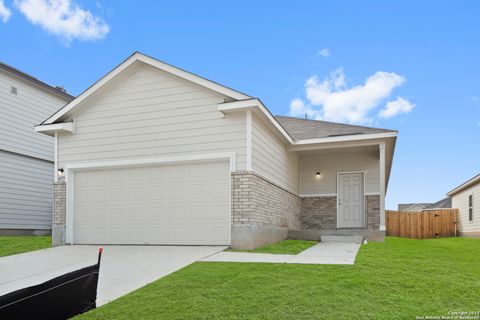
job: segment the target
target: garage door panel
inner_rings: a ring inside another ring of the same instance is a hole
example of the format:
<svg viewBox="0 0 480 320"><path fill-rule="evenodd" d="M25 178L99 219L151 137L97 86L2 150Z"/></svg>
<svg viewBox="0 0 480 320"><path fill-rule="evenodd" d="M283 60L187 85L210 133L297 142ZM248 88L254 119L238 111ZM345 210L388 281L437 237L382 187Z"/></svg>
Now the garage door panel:
<svg viewBox="0 0 480 320"><path fill-rule="evenodd" d="M147 167L145 170L147 175L149 179L148 180L155 183L156 182L164 182L168 180L168 167L166 166L162 166L158 167Z"/></svg>
<svg viewBox="0 0 480 320"><path fill-rule="evenodd" d="M169 181L173 181L184 182L187 180L186 166L169 166L168 171L168 177Z"/></svg>
<svg viewBox="0 0 480 320"><path fill-rule="evenodd" d="M189 228L188 235L190 241L195 242L199 242L206 241L208 237L208 226L202 226L204 227L196 226L198 227L193 227Z"/></svg>
<svg viewBox="0 0 480 320"><path fill-rule="evenodd" d="M74 212L73 217L74 227L74 243L155 244L173 244L222 245L229 244L231 223L230 212L230 177L229 164L225 162L199 162L189 164L107 169L75 172L74 187Z"/></svg>
<svg viewBox="0 0 480 320"><path fill-rule="evenodd" d="M135 185L128 188L128 193L127 198L128 196L128 201L132 202L143 201L145 197L145 191L143 186L139 186Z"/></svg>
<svg viewBox="0 0 480 320"><path fill-rule="evenodd" d="M168 217L167 212L167 207L165 206L154 206L156 207L151 207L147 208L147 222L149 225L152 224L160 224L164 222Z"/></svg>
<svg viewBox="0 0 480 320"><path fill-rule="evenodd" d="M167 186L165 185L151 185L153 186L148 186L145 191L146 193L147 200L166 200Z"/></svg>
<svg viewBox="0 0 480 320"><path fill-rule="evenodd" d="M175 206L168 206L167 208L167 212L168 218L167 216L167 221L174 223L178 223L178 221L184 221L186 217L186 212L187 210L186 205L177 205Z"/></svg>
<svg viewBox="0 0 480 320"><path fill-rule="evenodd" d="M106 200L110 202L122 202L127 200L128 190L124 187L119 187L113 186L108 189Z"/></svg>
<svg viewBox="0 0 480 320"><path fill-rule="evenodd" d="M188 192L188 196L190 199L195 198L196 198L197 202L199 200L204 200L209 197L209 194L211 194L211 189L209 184L205 183L192 183L187 186Z"/></svg>

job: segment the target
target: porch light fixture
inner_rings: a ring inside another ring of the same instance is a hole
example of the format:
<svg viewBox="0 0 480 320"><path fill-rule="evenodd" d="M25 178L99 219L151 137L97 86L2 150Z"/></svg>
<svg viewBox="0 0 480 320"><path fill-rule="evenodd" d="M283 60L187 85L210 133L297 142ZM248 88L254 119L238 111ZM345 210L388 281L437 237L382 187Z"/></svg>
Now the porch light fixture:
<svg viewBox="0 0 480 320"><path fill-rule="evenodd" d="M64 170L63 168L59 168L57 171L58 178L59 177L63 177L64 175Z"/></svg>
<svg viewBox="0 0 480 320"><path fill-rule="evenodd" d="M316 172L316 178L320 178L321 173L320 172Z"/></svg>

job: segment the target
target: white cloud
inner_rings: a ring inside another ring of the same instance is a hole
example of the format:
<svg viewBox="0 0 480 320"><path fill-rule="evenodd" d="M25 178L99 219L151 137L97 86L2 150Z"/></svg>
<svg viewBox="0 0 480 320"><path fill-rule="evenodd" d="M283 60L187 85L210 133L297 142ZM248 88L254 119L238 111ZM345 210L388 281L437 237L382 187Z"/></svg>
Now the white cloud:
<svg viewBox="0 0 480 320"><path fill-rule="evenodd" d="M9 19L11 15L11 10L5 6L5 4L3 0L0 0L0 20L4 23L6 23Z"/></svg>
<svg viewBox="0 0 480 320"><path fill-rule="evenodd" d="M379 116L383 118L390 118L402 113L409 113L416 106L403 98L399 97L397 99L393 101L389 101L386 105L384 109L383 109L379 112Z"/></svg>
<svg viewBox="0 0 480 320"><path fill-rule="evenodd" d="M338 69L330 74L324 81L320 81L317 76L312 76L305 82L306 102L297 98L291 102L290 109L290 114L296 116L303 116L307 112L310 118L321 119L338 122L357 123L369 123L373 120L370 115L371 111L379 106L381 102L388 98L394 89L405 83L405 78L399 74L380 71L367 78L363 85L358 85L348 88L345 75L342 69Z"/></svg>
<svg viewBox="0 0 480 320"><path fill-rule="evenodd" d="M16 0L15 5L25 16L30 22L41 27L47 31L63 38L69 42L74 39L85 40L96 40L104 38L109 31L109 26L100 18L93 15L90 11L82 9L73 0Z"/></svg>
<svg viewBox="0 0 480 320"><path fill-rule="evenodd" d="M323 57L327 57L331 55L331 53L329 49L327 48L325 48L321 50L318 53L319 55Z"/></svg>

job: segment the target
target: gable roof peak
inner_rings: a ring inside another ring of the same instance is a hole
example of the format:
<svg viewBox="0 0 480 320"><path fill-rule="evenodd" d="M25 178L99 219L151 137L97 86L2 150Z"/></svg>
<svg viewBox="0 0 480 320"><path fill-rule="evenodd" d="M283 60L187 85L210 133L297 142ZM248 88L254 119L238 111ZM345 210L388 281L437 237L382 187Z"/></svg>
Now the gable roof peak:
<svg viewBox="0 0 480 320"><path fill-rule="evenodd" d="M43 122L42 125L47 124L51 124L66 117L74 112L81 104L87 98L102 88L108 83L126 70L130 66L138 61L186 80L226 96L234 100L250 99L251 97L245 94L223 85L195 74L169 64L138 51L135 51L127 58L108 73L83 92L76 98L67 104Z"/></svg>

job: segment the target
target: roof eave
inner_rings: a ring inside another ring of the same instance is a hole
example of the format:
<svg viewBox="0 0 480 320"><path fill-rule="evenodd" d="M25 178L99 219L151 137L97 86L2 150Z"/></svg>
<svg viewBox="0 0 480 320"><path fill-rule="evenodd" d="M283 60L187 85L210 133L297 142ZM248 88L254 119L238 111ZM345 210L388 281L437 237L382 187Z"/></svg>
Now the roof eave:
<svg viewBox="0 0 480 320"><path fill-rule="evenodd" d="M395 138L399 135L397 131L393 131L391 132L367 134L344 135L340 136L330 137L311 139L296 140L293 145L306 145L315 144L332 143L336 142L355 141L370 140L374 139Z"/></svg>
<svg viewBox="0 0 480 320"><path fill-rule="evenodd" d="M480 174L472 178L464 183L453 189L447 193L447 196L450 197L470 187L479 183L480 183Z"/></svg>
<svg viewBox="0 0 480 320"><path fill-rule="evenodd" d="M201 86L212 90L236 100L251 99L251 97L245 94L212 81L168 64L139 52L135 52L125 60L83 92L76 98L67 104L44 121L41 124L51 124L68 114L73 112L84 100L102 87L134 63L138 61L157 68L168 73L172 74Z"/></svg>
<svg viewBox="0 0 480 320"><path fill-rule="evenodd" d="M35 131L44 134L51 136L52 136L56 133L74 133L74 123L72 122L64 122L62 123L46 124L42 125L38 125L34 127Z"/></svg>
<svg viewBox="0 0 480 320"><path fill-rule="evenodd" d="M26 73L4 63L0 63L0 69L6 73L12 76L23 80L52 94L67 101L70 101L75 98L75 97L48 84Z"/></svg>

